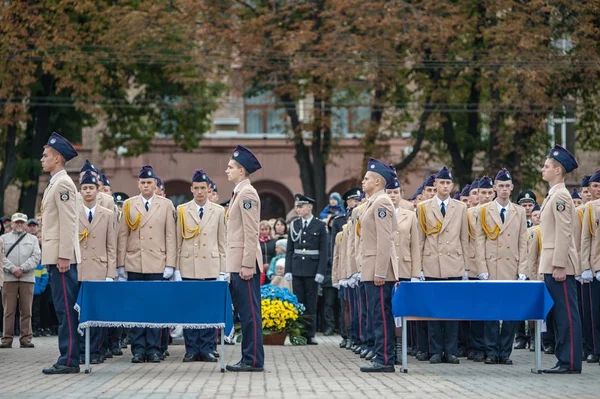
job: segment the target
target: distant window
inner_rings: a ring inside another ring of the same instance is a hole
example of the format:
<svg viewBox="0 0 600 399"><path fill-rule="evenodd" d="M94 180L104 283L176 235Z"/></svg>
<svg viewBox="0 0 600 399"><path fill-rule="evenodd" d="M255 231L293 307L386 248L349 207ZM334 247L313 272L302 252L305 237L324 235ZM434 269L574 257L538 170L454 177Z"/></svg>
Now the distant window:
<svg viewBox="0 0 600 399"><path fill-rule="evenodd" d="M562 111L549 116L547 120L547 130L550 140L552 146L558 144L564 147L572 153L575 154L576 146L575 125L577 121L574 114L573 110L567 106L563 106Z"/></svg>
<svg viewBox="0 0 600 399"><path fill-rule="evenodd" d="M287 132L287 121L285 109L277 106L276 101L272 94L268 92L256 96L245 98L245 121L246 133L255 134L261 134L276 133L281 134Z"/></svg>
<svg viewBox="0 0 600 399"><path fill-rule="evenodd" d="M367 123L371 116L370 97L368 93L363 93L359 95L351 94L345 90L334 94L332 100L333 105L332 107L331 126L333 134L342 135L356 134L364 132Z"/></svg>

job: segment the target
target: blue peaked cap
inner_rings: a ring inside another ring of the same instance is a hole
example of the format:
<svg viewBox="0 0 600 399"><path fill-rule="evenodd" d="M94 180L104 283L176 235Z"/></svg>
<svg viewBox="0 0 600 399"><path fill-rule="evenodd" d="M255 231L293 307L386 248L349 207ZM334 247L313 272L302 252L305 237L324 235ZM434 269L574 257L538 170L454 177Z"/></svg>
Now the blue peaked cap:
<svg viewBox="0 0 600 399"><path fill-rule="evenodd" d="M80 181L80 185L88 184L92 184L98 186L98 179L94 176L90 170L87 170L83 175Z"/></svg>
<svg viewBox="0 0 600 399"><path fill-rule="evenodd" d="M484 175L479 181L478 189L479 188L489 189L493 188L493 183L491 179L486 175Z"/></svg>
<svg viewBox="0 0 600 399"><path fill-rule="evenodd" d="M470 184L466 184L460 193L460 196L469 196L471 190L471 186Z"/></svg>
<svg viewBox="0 0 600 399"><path fill-rule="evenodd" d="M452 175L449 169L445 166L443 166L440 170L435 176L435 179L442 179L449 180L453 180Z"/></svg>
<svg viewBox="0 0 600 399"><path fill-rule="evenodd" d="M158 177L152 167L153 166L147 165L143 165L140 170L139 175L138 177L142 179L145 178L153 178L158 180Z"/></svg>
<svg viewBox="0 0 600 399"><path fill-rule="evenodd" d="M48 146L54 149L62 155L66 162L78 156L77 152L69 141L55 132L53 132L49 139L47 143Z"/></svg>
<svg viewBox="0 0 600 399"><path fill-rule="evenodd" d="M574 157L568 150L563 147L559 145L555 145L553 149L549 151L548 157L554 159L562 165L568 174L569 173L578 168L578 164Z"/></svg>
<svg viewBox="0 0 600 399"><path fill-rule="evenodd" d="M249 174L251 174L258 170L262 168L261 164L253 153L246 147L241 145L237 145L232 154L231 159L237 161L240 165L244 167Z"/></svg>
<svg viewBox="0 0 600 399"><path fill-rule="evenodd" d="M507 169L503 167L497 174L495 180L498 181L511 181L512 179L512 177Z"/></svg>
<svg viewBox="0 0 600 399"><path fill-rule="evenodd" d="M192 182L204 182L208 183L211 181L210 180L207 174L201 169L196 169L192 177Z"/></svg>
<svg viewBox="0 0 600 399"><path fill-rule="evenodd" d="M392 167L375 158L370 158L367 165L367 171L375 172L381 175L386 181L386 185L393 181L393 179L397 177L396 172Z"/></svg>

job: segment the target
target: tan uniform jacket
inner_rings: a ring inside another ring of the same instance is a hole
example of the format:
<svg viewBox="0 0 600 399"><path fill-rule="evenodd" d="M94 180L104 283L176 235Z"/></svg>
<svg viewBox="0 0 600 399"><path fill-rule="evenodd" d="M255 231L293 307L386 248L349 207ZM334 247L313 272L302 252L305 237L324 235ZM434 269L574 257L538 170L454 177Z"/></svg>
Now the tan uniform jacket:
<svg viewBox="0 0 600 399"><path fill-rule="evenodd" d="M539 225L537 226L533 226L528 229L528 239L527 243L528 253L528 265L530 272L530 279L533 280L543 281L543 276L539 274L539 260L542 248L541 231Z"/></svg>
<svg viewBox="0 0 600 399"><path fill-rule="evenodd" d="M417 214L420 226L419 230L423 269L425 277L436 278L452 278L463 277L465 270L465 256L468 252L468 228L466 215L467 205L450 197L445 218L442 215L435 196L433 198L420 203L417 208Z"/></svg>
<svg viewBox="0 0 600 399"><path fill-rule="evenodd" d="M582 270L586 270L591 269L594 273L600 270L600 232L599 228L600 222L600 200L594 200L596 201L591 201L584 205L585 209L583 216L583 221L581 239L581 262Z"/></svg>
<svg viewBox="0 0 600 399"><path fill-rule="evenodd" d="M69 259L71 264L80 263L81 257L78 239L78 214L76 210L81 205L77 199L77 191L75 185L65 170L60 170L45 190L42 200L41 211L43 216L42 243L42 265L56 265L59 258Z"/></svg>
<svg viewBox="0 0 600 399"><path fill-rule="evenodd" d="M489 273L489 280L517 280L520 274L529 276L527 261L527 223L525 209L511 202L507 206L507 217L503 224L495 200L480 207L479 227L476 231L476 257L478 274ZM485 211L485 221L490 237L484 232L483 225L484 221L483 215ZM499 232L496 238L494 230L499 227Z"/></svg>
<svg viewBox="0 0 600 399"><path fill-rule="evenodd" d="M217 204L207 201L204 207L203 219L198 216L196 202L194 200L181 205L177 209L178 216L177 223L177 267L183 278L202 279L218 277L220 272L225 272L226 266L226 236L225 211L223 207Z"/></svg>
<svg viewBox="0 0 600 399"><path fill-rule="evenodd" d="M144 202L141 195L137 195L126 200L124 204L124 213L120 223L117 250L117 266L125 266L126 271L146 274L155 273L163 273L166 266L176 267L176 238L175 234L176 226L175 218L176 214L172 203L169 199L155 195L152 199L149 211L145 210ZM124 214L128 201L130 205L129 215ZM128 220L132 225L128 225Z"/></svg>
<svg viewBox="0 0 600 399"><path fill-rule="evenodd" d="M255 274L257 265L262 265L262 253L258 238L259 232L260 210L261 203L257 192L251 184L250 180L246 179L240 183L230 203L228 211L227 230L227 265L226 270L230 273L239 273L242 266L247 268Z"/></svg>
<svg viewBox="0 0 600 399"><path fill-rule="evenodd" d="M345 250L345 246L344 229L337 233L335 238L336 242L334 249L332 265L332 284L337 284L340 279L340 259L344 256Z"/></svg>
<svg viewBox="0 0 600 399"><path fill-rule="evenodd" d="M576 224L578 216L570 194L566 188L564 182L555 186L551 193L545 199L541 207L540 223L541 229L541 234L543 238L542 245L542 251L540 261L539 273L544 274L553 274L553 267L559 267L566 268L567 275L581 275L581 266L575 244L575 238Z"/></svg>
<svg viewBox="0 0 600 399"><path fill-rule="evenodd" d="M415 205L411 202L401 198L400 201L400 208L402 208L406 210L414 212L415 210Z"/></svg>
<svg viewBox="0 0 600 399"><path fill-rule="evenodd" d="M468 276L471 278L477 278L478 274L476 258L476 231L481 228L479 220L480 216L480 206L478 205L474 207L468 208L466 213L467 217L469 236L467 257L466 258L466 266L468 270Z"/></svg>
<svg viewBox="0 0 600 399"><path fill-rule="evenodd" d="M119 212L118 208L115 204L113 197L107 194L102 192L97 192L96 203L99 207L100 206L113 212L113 221L115 228L118 233ZM78 201L80 204L84 202L81 194L79 191L77 194Z"/></svg>
<svg viewBox="0 0 600 399"><path fill-rule="evenodd" d="M397 281L399 277L396 253L394 242L394 236L396 228L396 219L395 210L392 202L388 195L382 190L373 194L369 199L361 213L360 218L361 222L360 229L360 246L361 281L374 281L375 277L383 278L387 281Z"/></svg>
<svg viewBox="0 0 600 399"><path fill-rule="evenodd" d="M347 241L346 256L345 261L341 269L343 272L340 276L341 279L348 279L354 274L358 272L356 246L355 242L359 241L356 234L357 218L359 213L358 206L352 210L351 216L349 219L347 225Z"/></svg>
<svg viewBox="0 0 600 399"><path fill-rule="evenodd" d="M362 215L368 202L364 202L357 206L352 214L356 213L356 217L354 227L354 241L353 239L354 248L350 262L350 272L353 272L350 275L361 272L362 268L362 261L361 257L362 251L362 243L359 235L361 230L362 220Z"/></svg>
<svg viewBox="0 0 600 399"><path fill-rule="evenodd" d="M584 214L586 209L586 204L582 204L576 208L577 216L577 221L575 224L575 242L576 248L580 254L581 252L581 247L582 231ZM582 258L579 260L583 262Z"/></svg>
<svg viewBox="0 0 600 399"><path fill-rule="evenodd" d="M117 232L114 225L114 213L110 210L97 205L91 224L89 222L82 205L80 205L78 229L79 229L79 242L82 258L81 263L78 268L78 281L105 280L107 277L116 278L116 246Z"/></svg>
<svg viewBox="0 0 600 399"><path fill-rule="evenodd" d="M416 215L415 211L399 208L396 211L396 231L394 235L394 241L398 267L398 278L409 279L415 274L418 276L422 270L418 227Z"/></svg>

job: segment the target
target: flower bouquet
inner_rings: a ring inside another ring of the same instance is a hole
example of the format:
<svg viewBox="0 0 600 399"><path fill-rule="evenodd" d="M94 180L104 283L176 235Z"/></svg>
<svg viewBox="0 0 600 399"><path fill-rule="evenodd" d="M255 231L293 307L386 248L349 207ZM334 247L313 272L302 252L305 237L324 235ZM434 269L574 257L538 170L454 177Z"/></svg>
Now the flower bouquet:
<svg viewBox="0 0 600 399"><path fill-rule="evenodd" d="M301 335L305 330L305 325L303 321L305 308L303 304L299 303L297 297L287 289L268 284L261 287L261 300L262 322L263 336L266 345L270 343L282 345L286 335L290 337L290 342L294 345L306 345L306 338ZM280 338L278 343L276 338Z"/></svg>

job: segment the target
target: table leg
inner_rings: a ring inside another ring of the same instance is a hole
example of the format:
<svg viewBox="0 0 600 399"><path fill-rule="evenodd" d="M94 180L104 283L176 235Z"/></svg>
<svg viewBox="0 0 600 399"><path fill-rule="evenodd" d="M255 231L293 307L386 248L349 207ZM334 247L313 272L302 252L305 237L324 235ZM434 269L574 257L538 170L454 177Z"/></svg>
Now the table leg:
<svg viewBox="0 0 600 399"><path fill-rule="evenodd" d="M85 334L85 371L83 371L87 374L91 372L90 361L90 327L86 327Z"/></svg>
<svg viewBox="0 0 600 399"><path fill-rule="evenodd" d="M223 328L222 326L220 335L221 343L220 357L221 365L221 372L224 373L225 369L224 351L225 345L224 339L225 331L224 326Z"/></svg>
<svg viewBox="0 0 600 399"><path fill-rule="evenodd" d="M402 357L401 372L406 373L408 372L407 365L407 332L408 332L407 321L406 317L402 317Z"/></svg>
<svg viewBox="0 0 600 399"><path fill-rule="evenodd" d="M542 320L536 320L535 335L535 368L531 370L533 374L534 373L542 374L542 353L541 349L542 343L541 335L542 325Z"/></svg>

